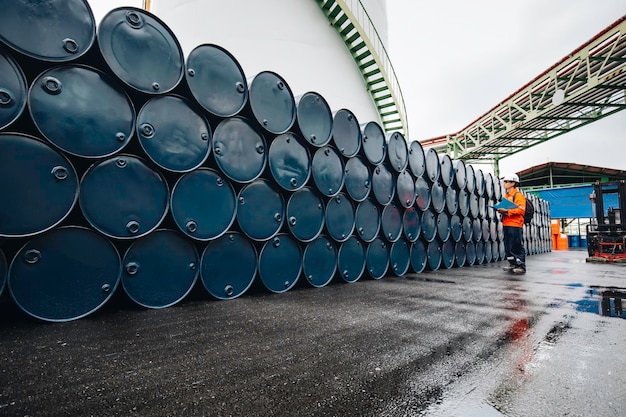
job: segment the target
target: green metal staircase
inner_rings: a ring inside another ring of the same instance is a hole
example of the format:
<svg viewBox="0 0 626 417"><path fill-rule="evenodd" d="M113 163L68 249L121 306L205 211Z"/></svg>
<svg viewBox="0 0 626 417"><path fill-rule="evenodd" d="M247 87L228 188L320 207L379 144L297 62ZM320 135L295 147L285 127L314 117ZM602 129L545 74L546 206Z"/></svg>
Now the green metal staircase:
<svg viewBox="0 0 626 417"><path fill-rule="evenodd" d="M383 43L370 18L360 0L316 0L321 9L327 17L330 23L338 32L352 56L362 75L368 90L377 108L385 132L400 132L409 140L408 122L405 105L400 87L394 70Z"/></svg>

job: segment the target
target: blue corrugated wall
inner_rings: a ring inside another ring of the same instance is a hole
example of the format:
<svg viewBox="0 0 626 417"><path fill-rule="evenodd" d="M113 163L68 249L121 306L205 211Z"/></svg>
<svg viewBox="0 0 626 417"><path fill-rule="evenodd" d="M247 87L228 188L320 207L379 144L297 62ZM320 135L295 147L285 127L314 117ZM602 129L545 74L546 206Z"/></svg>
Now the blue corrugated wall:
<svg viewBox="0 0 626 417"><path fill-rule="evenodd" d="M550 217L558 219L565 218L590 218L595 216L593 205L589 197L594 191L592 185L577 186L531 191L540 198L549 202L550 206ZM618 208L618 200L616 194L608 194L604 196L604 203L605 215L608 207Z"/></svg>

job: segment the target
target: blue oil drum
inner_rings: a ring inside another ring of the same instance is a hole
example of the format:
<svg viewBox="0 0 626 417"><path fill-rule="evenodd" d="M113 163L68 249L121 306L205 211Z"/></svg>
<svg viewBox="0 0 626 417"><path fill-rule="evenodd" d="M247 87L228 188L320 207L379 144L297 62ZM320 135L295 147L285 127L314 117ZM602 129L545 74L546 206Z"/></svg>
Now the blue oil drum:
<svg viewBox="0 0 626 417"><path fill-rule="evenodd" d="M386 274L389 267L390 258L389 249L389 243L379 236L367 245L366 254L366 267L370 277L377 280L383 278Z"/></svg>
<svg viewBox="0 0 626 417"><path fill-rule="evenodd" d="M442 243L448 240L450 236L451 230L450 221L450 217L448 213L442 212L437 215L437 236Z"/></svg>
<svg viewBox="0 0 626 417"><path fill-rule="evenodd" d="M387 152L387 141L382 127L376 121L371 121L361 125L362 141L362 150L369 163L373 165L379 165L385 160Z"/></svg>
<svg viewBox="0 0 626 417"><path fill-rule="evenodd" d="M438 270L441 266L442 262L442 248L441 243L437 240L433 240L427 244L427 249L426 247L427 254L428 264L427 264L430 270L434 271Z"/></svg>
<svg viewBox="0 0 626 417"><path fill-rule="evenodd" d="M465 265L467 257L466 250L466 243L461 240L455 243L455 258L456 264L458 267L462 267Z"/></svg>
<svg viewBox="0 0 626 417"><path fill-rule="evenodd" d="M141 306L155 309L164 308L177 304L187 296L195 284L198 276L200 260L198 253L193 243L174 230L161 229L133 242L125 254L122 262L123 268L121 279L123 289L130 299Z"/></svg>
<svg viewBox="0 0 626 417"><path fill-rule="evenodd" d="M325 220L326 228L330 237L337 242L343 242L349 238L354 230L356 217L354 207L349 197L345 193L340 193L329 199L325 211Z"/></svg>
<svg viewBox="0 0 626 417"><path fill-rule="evenodd" d="M470 209L470 201L471 195L468 190L464 188L459 190L457 194L458 212L461 216L468 216Z"/></svg>
<svg viewBox="0 0 626 417"><path fill-rule="evenodd" d="M473 219L470 217L464 217L462 221L462 232L464 240L467 242L473 241Z"/></svg>
<svg viewBox="0 0 626 417"><path fill-rule="evenodd" d="M356 156L361 149L362 141L361 131L359 123L355 115L348 109L343 109L336 111L333 115L333 123L332 142L341 155L346 158L350 158Z"/></svg>
<svg viewBox="0 0 626 417"><path fill-rule="evenodd" d="M467 184L467 172L465 164L462 159L454 159L452 161L454 176L453 186L457 191L464 190Z"/></svg>
<svg viewBox="0 0 626 417"><path fill-rule="evenodd" d="M355 216L355 233L365 242L371 242L377 237L380 229L381 219L381 213L376 203L371 198L367 198L357 205Z"/></svg>
<svg viewBox="0 0 626 417"><path fill-rule="evenodd" d="M393 132L388 137L386 159L391 169L398 173L404 172L408 165L408 146L405 137L399 132Z"/></svg>
<svg viewBox="0 0 626 417"><path fill-rule="evenodd" d="M441 176L441 166L439 156L434 148L428 148L425 152L425 168L426 178L432 183L433 183L439 180Z"/></svg>
<svg viewBox="0 0 626 417"><path fill-rule="evenodd" d="M475 244L475 249L476 255L475 264L480 264L484 263L485 259L485 251L484 242L482 241L477 241Z"/></svg>
<svg viewBox="0 0 626 417"><path fill-rule="evenodd" d="M366 249L364 244L355 236L351 236L348 240L340 244L337 257L337 274L344 282L351 283L358 281L364 273L366 264Z"/></svg>
<svg viewBox="0 0 626 417"><path fill-rule="evenodd" d="M274 293L282 293L287 291L293 287L297 282L302 269L302 252L299 243L287 234L283 233L279 233L265 243L262 248L259 255L259 276L261 281L265 288Z"/></svg>
<svg viewBox="0 0 626 417"><path fill-rule="evenodd" d="M457 213L458 207L458 194L456 189L451 186L445 189L445 207L444 209L448 214L453 215Z"/></svg>
<svg viewBox="0 0 626 417"><path fill-rule="evenodd" d="M462 237L463 231L462 219L459 215L455 214L450 217L450 238L455 242L460 241Z"/></svg>
<svg viewBox="0 0 626 417"><path fill-rule="evenodd" d="M499 249L500 259L503 259L503 261L506 257L505 245L503 240L500 240L499 243Z"/></svg>
<svg viewBox="0 0 626 417"><path fill-rule="evenodd" d="M496 220L489 220L489 239L492 241L496 241L498 237L497 222Z"/></svg>
<svg viewBox="0 0 626 417"><path fill-rule="evenodd" d="M317 238L322 231L325 223L325 204L321 196L313 188L306 186L290 195L286 208L287 223L290 233L298 240L302 242L309 242Z"/></svg>
<svg viewBox="0 0 626 417"><path fill-rule="evenodd" d="M481 197L485 195L485 183L484 174L482 170L477 168L474 172L475 176L475 189L474 191L477 196Z"/></svg>
<svg viewBox="0 0 626 417"><path fill-rule="evenodd" d="M6 280L8 268L8 266L6 258L1 249L0 251L0 294L1 296L3 292L6 284Z"/></svg>
<svg viewBox="0 0 626 417"><path fill-rule="evenodd" d="M416 197L415 188L415 181L413 177L409 171L404 170L398 174L396 182L396 193L397 199L404 208L408 208L412 207L415 202Z"/></svg>
<svg viewBox="0 0 626 417"><path fill-rule="evenodd" d="M449 269L453 267L455 262L455 255L456 243L452 240L448 240L443 243L441 247L442 255L442 265L445 269Z"/></svg>
<svg viewBox="0 0 626 417"><path fill-rule="evenodd" d="M479 198L475 193L471 193L469 199L469 213L470 217L475 218L479 217Z"/></svg>
<svg viewBox="0 0 626 417"><path fill-rule="evenodd" d="M336 246L330 238L324 235L320 235L314 240L306 245L303 255L302 267L304 276L310 285L317 288L323 287L330 283L334 276L337 268L337 264L338 254Z"/></svg>
<svg viewBox="0 0 626 417"><path fill-rule="evenodd" d="M402 276L406 274L409 268L410 264L410 248L409 243L404 239L402 238L392 244L390 252L390 268L393 274L397 276Z"/></svg>
<svg viewBox="0 0 626 417"><path fill-rule="evenodd" d="M451 187L455 178L454 168L453 165L452 160L449 155L443 153L440 157L440 179L445 187Z"/></svg>
<svg viewBox="0 0 626 417"><path fill-rule="evenodd" d="M268 180L263 178L259 178L241 189L238 196L237 221L240 228L248 237L256 241L265 241L275 236L279 231L284 223L285 211L285 206L282 195L274 185Z"/></svg>
<svg viewBox="0 0 626 417"><path fill-rule="evenodd" d="M485 218L487 213L486 198L482 196L478 198L478 215L481 219Z"/></svg>
<svg viewBox="0 0 626 417"><path fill-rule="evenodd" d="M345 189L349 196L356 202L360 202L366 199L369 195L371 190L372 174L367 163L359 156L349 157L346 162L345 167Z"/></svg>
<svg viewBox="0 0 626 417"><path fill-rule="evenodd" d="M134 107L128 96L119 84L99 70L85 66L69 65L50 69L39 75L33 82L29 91L28 104L31 117L34 123L43 136L60 149L72 155L88 158L97 158L106 157L118 152L128 144L134 132L136 119Z"/></svg>
<svg viewBox="0 0 626 417"><path fill-rule="evenodd" d="M237 200L235 192L231 184L216 170L205 168L201 168L185 174L181 176L174 186L171 195L170 210L176 226L186 235L196 240L203 241L214 239L226 233L234 222L237 210Z"/></svg>
<svg viewBox="0 0 626 417"><path fill-rule="evenodd" d="M437 220L435 212L430 209L423 211L421 219L422 237L426 242L430 242L436 238L438 230Z"/></svg>
<svg viewBox="0 0 626 417"><path fill-rule="evenodd" d="M94 228L107 236L122 239L129 239L138 238L147 234L156 229L161 223L168 211L170 194L167 183L161 174L147 166L143 160L131 155L122 154L93 164L84 175L80 184L79 203L83 214L86 219Z"/></svg>
<svg viewBox="0 0 626 417"><path fill-rule="evenodd" d="M265 140L262 132L251 124L248 119L240 117L230 117L219 123L215 130L213 138L213 152L215 160L220 170L229 178L238 183L250 183L259 177L264 170L267 162L267 152Z"/></svg>
<svg viewBox="0 0 626 417"><path fill-rule="evenodd" d="M50 229L65 219L75 206L79 191L79 179L73 166L66 157L42 141L27 135L16 133L0 133L0 237L21 237L30 236Z"/></svg>
<svg viewBox="0 0 626 417"><path fill-rule="evenodd" d="M429 208L432 199L431 194L431 189L429 184L425 178L420 176L415 179L415 188L416 198L414 203L422 212Z"/></svg>
<svg viewBox="0 0 626 417"><path fill-rule="evenodd" d="M484 260L487 264L488 263L492 262L493 255L492 248L492 242L490 241L484 241Z"/></svg>
<svg viewBox="0 0 626 417"><path fill-rule="evenodd" d="M395 203L391 203L383 208L381 219L381 224L382 234L385 239L390 242L395 242L401 237L403 224L402 221L403 214L400 208Z"/></svg>
<svg viewBox="0 0 626 417"><path fill-rule="evenodd" d="M257 273L258 265L258 255L254 245L244 234L234 231L229 232L214 240L210 241L201 255L200 276L203 286L212 297L221 300L228 300L236 298L246 293L253 283Z"/></svg>
<svg viewBox="0 0 626 417"><path fill-rule="evenodd" d="M90 229L76 226L66 226L57 228L35 237L21 248L11 262L8 277L8 287L12 298L19 308L32 317L49 322L63 322L82 318L98 310L110 299L119 284L122 268L120 257L114 245L106 238Z"/></svg>
<svg viewBox="0 0 626 417"><path fill-rule="evenodd" d="M372 191L377 202L382 205L388 205L393 199L395 195L397 185L396 184L396 180L391 171L385 163L382 163L374 167L372 175Z"/></svg>
<svg viewBox="0 0 626 417"><path fill-rule="evenodd" d="M490 229L489 220L486 219L482 219L481 222L482 236L482 240L487 242L490 238Z"/></svg>
<svg viewBox="0 0 626 417"><path fill-rule="evenodd" d="M307 143L315 147L319 147L326 146L331 140L333 128L333 116L327 102L321 94L313 91L309 91L295 99L296 111L296 123L302 136Z"/></svg>
<svg viewBox="0 0 626 417"><path fill-rule="evenodd" d="M481 219L475 217L472 221L472 230L473 242L477 242L481 240L483 235L482 230L482 224Z"/></svg>
<svg viewBox="0 0 626 417"><path fill-rule="evenodd" d="M272 177L279 186L288 191L295 191L305 186L311 174L311 158L309 152L302 139L294 133L289 132L280 135L273 139L270 145L268 156L270 170Z"/></svg>
<svg viewBox="0 0 626 417"><path fill-rule="evenodd" d="M466 167L466 188L469 193L474 193L475 189L476 182L475 181L475 173L474 169L471 165L467 164Z"/></svg>
<svg viewBox="0 0 626 417"><path fill-rule="evenodd" d="M279 74L269 71L264 71L257 74L249 84L249 102L253 118L264 129L270 133L277 135L287 132L294 124L296 117L296 108L295 99L291 90L287 83Z"/></svg>
<svg viewBox="0 0 626 417"><path fill-rule="evenodd" d="M500 219L499 218L496 222L497 235L497 239L498 241L502 241L504 240L504 236L503 225Z"/></svg>
<svg viewBox="0 0 626 417"><path fill-rule="evenodd" d="M426 246L422 240L416 240L412 245L410 251L410 261L411 269L416 273L420 273L424 271L427 263L428 258L427 253Z"/></svg>
<svg viewBox="0 0 626 417"><path fill-rule="evenodd" d="M494 193L494 180L492 175L489 171L488 173L484 174L485 188L485 197L489 199L493 197Z"/></svg>
<svg viewBox="0 0 626 417"><path fill-rule="evenodd" d="M26 106L28 94L28 87L26 78L20 66L9 54L4 52L4 49L0 48L0 130L4 129L18 119L23 112Z"/></svg>
<svg viewBox="0 0 626 417"><path fill-rule="evenodd" d="M137 116L136 131L141 146L149 158L160 167L166 170L179 173L188 172L201 166L209 156L211 149L211 128L205 117L198 111L183 97L171 95L164 95L153 98L143 105Z"/></svg>
<svg viewBox="0 0 626 417"><path fill-rule="evenodd" d="M333 147L329 146L325 146L315 151L312 162L312 174L314 185L321 194L328 197L332 197L338 194L341 190L345 181L345 176L344 165L341 157Z"/></svg>
<svg viewBox="0 0 626 417"><path fill-rule="evenodd" d="M491 245L492 251L492 260L493 262L497 262L500 260L499 243L500 242L494 241L493 241Z"/></svg>
<svg viewBox="0 0 626 417"><path fill-rule="evenodd" d="M503 193L502 182L498 179L494 179L494 190L493 199L496 201L500 201L502 197Z"/></svg>
<svg viewBox="0 0 626 417"><path fill-rule="evenodd" d="M184 73L184 56L180 45L175 35L165 23L153 14L142 9L131 7L120 7L112 10L102 18L98 25L97 32L97 43L104 60L112 72L125 84L133 89L145 94L162 94L172 91L182 80Z"/></svg>
<svg viewBox="0 0 626 417"><path fill-rule="evenodd" d="M96 24L91 8L86 0L68 0L62 1L47 2L43 5L37 2L21 1L3 1L0 17L0 41L22 54L35 59L47 62L67 62L78 58L86 53L94 43L96 35Z"/></svg>
<svg viewBox="0 0 626 417"><path fill-rule="evenodd" d="M404 235L408 242L414 243L419 237L421 232L421 211L418 211L414 206L409 208L405 209L402 217L402 226Z"/></svg>
<svg viewBox="0 0 626 417"><path fill-rule="evenodd" d="M431 190L431 206L433 210L437 213L443 212L446 207L446 193L444 188L440 180L436 180L436 181L432 183Z"/></svg>
<svg viewBox="0 0 626 417"><path fill-rule="evenodd" d="M227 50L217 45L211 44L203 44L195 47L188 55L185 64L186 68L185 77L189 90L196 102L212 115L223 118L231 117L239 113L244 107L248 101L248 84L243 70L236 58Z"/></svg>
<svg viewBox="0 0 626 417"><path fill-rule="evenodd" d="M486 212L485 214L486 218L491 220L497 218L496 211L493 207L496 201L492 200L487 200L486 205Z"/></svg>
<svg viewBox="0 0 626 417"><path fill-rule="evenodd" d="M424 151L421 145L418 141L412 141L409 146L408 165L411 172L414 177L421 177L424 173L426 168L426 164Z"/></svg>
<svg viewBox="0 0 626 417"><path fill-rule="evenodd" d="M474 242L469 240L466 244L466 265L470 266L475 264L476 262L476 246Z"/></svg>

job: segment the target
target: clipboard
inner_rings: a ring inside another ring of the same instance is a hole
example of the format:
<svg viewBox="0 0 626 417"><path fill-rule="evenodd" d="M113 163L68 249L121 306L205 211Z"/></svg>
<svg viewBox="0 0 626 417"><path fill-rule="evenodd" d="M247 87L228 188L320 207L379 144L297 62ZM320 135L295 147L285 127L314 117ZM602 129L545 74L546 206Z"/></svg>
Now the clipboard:
<svg viewBox="0 0 626 417"><path fill-rule="evenodd" d="M500 209L510 210L515 208L519 208L519 206L517 205L505 198L503 198L500 202L490 207L492 207L496 209Z"/></svg>

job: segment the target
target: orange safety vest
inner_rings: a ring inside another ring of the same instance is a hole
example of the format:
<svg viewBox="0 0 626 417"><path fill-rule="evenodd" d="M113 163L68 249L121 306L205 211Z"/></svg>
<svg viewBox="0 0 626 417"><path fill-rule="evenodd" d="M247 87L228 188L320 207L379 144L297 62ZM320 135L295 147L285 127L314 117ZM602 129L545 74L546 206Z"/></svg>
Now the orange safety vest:
<svg viewBox="0 0 626 417"><path fill-rule="evenodd" d="M509 226L518 227L522 228L524 223L524 215L526 207L526 199L522 193L518 189L514 187L509 190L509 192L504 195L504 199L505 198L520 207L518 208L510 209L506 214L502 216L502 222L503 226Z"/></svg>

